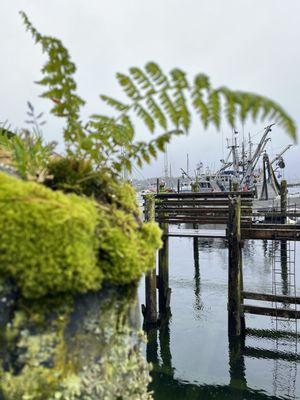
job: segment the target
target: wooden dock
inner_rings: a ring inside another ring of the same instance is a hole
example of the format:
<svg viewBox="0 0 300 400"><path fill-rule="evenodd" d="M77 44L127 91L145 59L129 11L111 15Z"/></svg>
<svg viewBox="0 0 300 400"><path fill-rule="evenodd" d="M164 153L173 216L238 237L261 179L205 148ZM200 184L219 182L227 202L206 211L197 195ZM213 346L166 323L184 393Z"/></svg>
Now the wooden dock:
<svg viewBox="0 0 300 400"><path fill-rule="evenodd" d="M286 223L289 215L287 204L287 189L286 182L282 181L281 189L280 212L276 212L275 220L280 223L258 223L253 221L256 213L253 209L254 192L237 192L183 193L158 193L154 195L148 195L144 197L144 212L146 221L152 219L158 222L163 231L163 246L158 255L158 275L155 268L146 275L146 303L143 310L145 324L156 324L169 309L171 290L169 286L169 237L178 237L211 238L225 239L228 244L228 327L230 336L241 336L245 331L245 313L264 315L276 317L300 319L300 312L296 308L290 309L285 306L289 304L300 304L300 299L290 296L273 295L261 293L249 293L243 291L243 278L242 249L245 240L265 240L280 241L284 243L288 241L300 241L300 224L291 225ZM267 307L259 305L244 304L244 299L282 303L284 307ZM213 224L217 229L204 228ZM156 290L158 289L158 311L157 309ZM183 225L189 225L188 229L183 229ZM176 224L181 229L176 229ZM260 212L260 218L264 214Z"/></svg>

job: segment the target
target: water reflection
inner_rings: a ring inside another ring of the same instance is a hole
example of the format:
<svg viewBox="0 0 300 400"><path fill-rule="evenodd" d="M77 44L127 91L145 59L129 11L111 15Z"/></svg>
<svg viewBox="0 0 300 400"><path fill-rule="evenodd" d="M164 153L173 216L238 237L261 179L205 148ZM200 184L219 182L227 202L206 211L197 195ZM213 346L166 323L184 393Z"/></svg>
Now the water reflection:
<svg viewBox="0 0 300 400"><path fill-rule="evenodd" d="M250 350L245 347L245 338L239 339L228 338L228 352L229 358L228 367L230 379L227 385L203 385L185 381L176 376L176 370L172 364L172 357L170 341L170 317L168 315L162 320L159 329L151 329L146 332L148 341L146 351L147 361L153 365L153 369L151 373L153 380L149 387L154 393L154 399L160 400L177 399L187 399L191 400L196 399L217 399L221 400L228 399L240 400L245 399L269 400L278 398L279 397L270 395L261 390L253 389L248 386L246 378L245 356L251 355L251 357L257 356L258 349L254 349ZM264 352L264 358L273 357L273 353ZM199 362L205 362L205 360L199 360ZM297 397L287 397L291 399Z"/></svg>
<svg viewBox="0 0 300 400"><path fill-rule="evenodd" d="M297 367L300 362L300 356L297 350L297 334L293 332L285 332L274 329L269 317L247 317L247 325L246 336L240 339L228 338L226 330L227 322L226 304L227 298L227 252L225 240L191 238L190 240L180 239L171 241L170 262L170 281L173 292L171 304L172 316L168 315L161 319L161 324L157 330L148 331L147 360L153 364L151 389L155 399L203 399L207 400L218 399L241 399L252 400L283 399L295 400L300 398L299 383L297 387ZM270 293L272 289L272 269L274 244L280 258L278 276L282 293L288 293L289 282L287 249L280 243L247 241L243 250L244 274L245 290ZM189 314L189 307L192 303L194 312ZM211 353L206 350L212 348Z"/></svg>

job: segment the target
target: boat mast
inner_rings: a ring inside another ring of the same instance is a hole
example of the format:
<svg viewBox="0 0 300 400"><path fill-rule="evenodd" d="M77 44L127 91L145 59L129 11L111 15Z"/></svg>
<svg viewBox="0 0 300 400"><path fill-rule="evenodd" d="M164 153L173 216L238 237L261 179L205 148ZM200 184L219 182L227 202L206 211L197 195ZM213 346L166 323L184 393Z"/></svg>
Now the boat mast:
<svg viewBox="0 0 300 400"><path fill-rule="evenodd" d="M267 137L269 133L273 129L271 129L274 124L270 124L272 125L267 126L261 139L255 150L253 157L251 158L245 173L241 181L242 185L246 180L250 178L256 166L258 161L264 150L267 143L270 139L271 138L267 138Z"/></svg>

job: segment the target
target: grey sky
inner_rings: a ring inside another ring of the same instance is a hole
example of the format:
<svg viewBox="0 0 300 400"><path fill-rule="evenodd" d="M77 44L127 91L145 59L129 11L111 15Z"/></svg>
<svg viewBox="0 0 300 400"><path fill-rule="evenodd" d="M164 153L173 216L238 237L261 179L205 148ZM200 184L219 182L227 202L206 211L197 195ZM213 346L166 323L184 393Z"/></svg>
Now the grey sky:
<svg viewBox="0 0 300 400"><path fill-rule="evenodd" d="M116 71L125 72L132 65L142 66L149 60L158 62L166 71L176 67L182 68L192 76L202 71L209 75L214 86L226 85L233 89L249 90L275 99L287 110L300 126L299 104L300 96L300 54L298 50L300 35L300 2L296 0L109 0L1 0L0 30L1 52L0 75L1 98L0 121L9 120L13 126L20 127L24 125L27 99L31 101L39 111L49 111L48 101L38 98L41 88L32 82L39 79L43 58L40 48L34 44L29 34L25 32L18 11L22 9L41 32L59 37L68 48L78 68L77 77L80 95L87 101L86 114L106 110L97 96L101 93L118 96L119 90L115 77ZM185 165L186 152L190 154L191 165L195 165L199 160L210 165L217 164L222 155L222 134L211 129L205 132L196 121L188 137L176 138L168 148L168 152L174 174L178 174L180 167ZM288 164L287 176L293 178L300 177L299 150L298 146L290 151L286 158ZM47 139L61 140L61 122L47 115L47 124L44 130ZM291 141L280 128L274 128L270 150L274 153ZM158 161L145 168L143 172L147 177L162 173L163 162L161 156ZM250 128L253 134L262 129L265 124L251 125L244 126L246 134ZM230 136L230 129L223 125L223 137ZM151 135L146 132L142 137Z"/></svg>

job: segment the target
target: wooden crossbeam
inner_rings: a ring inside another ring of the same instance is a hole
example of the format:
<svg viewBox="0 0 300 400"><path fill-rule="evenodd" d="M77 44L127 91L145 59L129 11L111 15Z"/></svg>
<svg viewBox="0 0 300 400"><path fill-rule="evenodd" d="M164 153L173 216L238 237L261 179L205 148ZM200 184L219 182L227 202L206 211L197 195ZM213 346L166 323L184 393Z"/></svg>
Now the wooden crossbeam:
<svg viewBox="0 0 300 400"><path fill-rule="evenodd" d="M252 229L259 229L261 230L268 229L279 230L277 231L287 230L291 231L292 230L296 231L299 230L300 232L300 224L285 224L259 223L255 224L255 222L252 226Z"/></svg>
<svg viewBox="0 0 300 400"><path fill-rule="evenodd" d="M176 213L197 214L202 214L211 213L224 214L228 215L228 208L224 207L205 207L201 206L203 207L156 207L155 211L158 213ZM241 212L244 216L245 214L250 216L249 212L251 212L251 208L242 208Z"/></svg>
<svg viewBox="0 0 300 400"><path fill-rule="evenodd" d="M236 197L240 195L241 199L246 198L254 198L254 192L188 192L182 193L159 193L155 194L155 197L160 199L167 198L221 198Z"/></svg>
<svg viewBox="0 0 300 400"><path fill-rule="evenodd" d="M173 200L161 201L157 200L155 203L155 207L157 208L168 207L179 207L179 208L184 206L191 207L205 207L209 206L218 207L228 207L229 203L230 202L226 199L212 199L204 200L206 199L202 199L197 201L187 200ZM248 202L243 201L241 204L243 208L246 207L250 208L252 207L252 203L247 201Z"/></svg>
<svg viewBox="0 0 300 400"><path fill-rule="evenodd" d="M259 315L263 315L275 317L287 318L300 319L300 311L298 310L287 309L281 308L277 308L257 306L251 305L242 305L242 308L245 313L247 313Z"/></svg>
<svg viewBox="0 0 300 400"><path fill-rule="evenodd" d="M300 304L300 297L296 297L284 295L278 295L261 293L249 292L244 291L242 294L244 299L258 300L260 301L279 302L293 304Z"/></svg>
<svg viewBox="0 0 300 400"><path fill-rule="evenodd" d="M264 228L251 228L242 227L241 233L242 239L251 239L274 240L293 240L300 241L300 228L296 229L280 229L280 225L279 228L274 228L270 229Z"/></svg>

